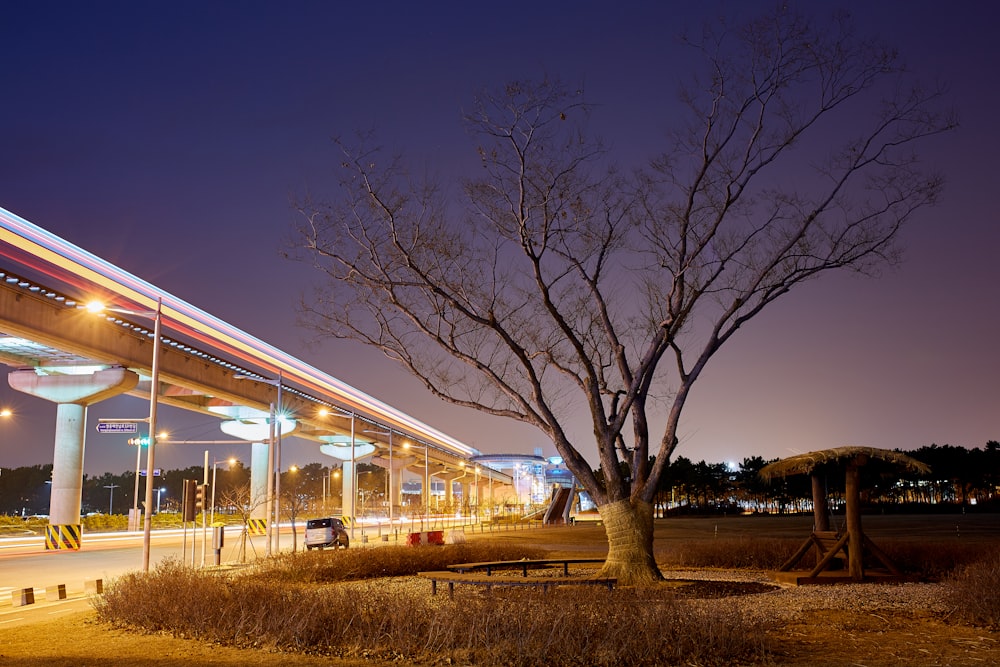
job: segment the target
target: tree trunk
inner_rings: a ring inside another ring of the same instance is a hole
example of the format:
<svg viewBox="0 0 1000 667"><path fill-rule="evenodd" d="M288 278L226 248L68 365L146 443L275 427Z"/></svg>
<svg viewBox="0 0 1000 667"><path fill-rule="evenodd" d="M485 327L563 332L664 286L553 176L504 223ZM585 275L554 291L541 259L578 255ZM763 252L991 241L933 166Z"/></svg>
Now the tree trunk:
<svg viewBox="0 0 1000 667"><path fill-rule="evenodd" d="M638 502L634 504L627 499L597 508L604 523L609 546L607 559L598 576L617 578L619 585L634 586L646 586L662 580L662 576L653 557L653 507L650 503Z"/></svg>
<svg viewBox="0 0 1000 667"><path fill-rule="evenodd" d="M814 517L814 531L821 532L830 531L827 499L822 478L815 471L811 475L811 484L813 501Z"/></svg>

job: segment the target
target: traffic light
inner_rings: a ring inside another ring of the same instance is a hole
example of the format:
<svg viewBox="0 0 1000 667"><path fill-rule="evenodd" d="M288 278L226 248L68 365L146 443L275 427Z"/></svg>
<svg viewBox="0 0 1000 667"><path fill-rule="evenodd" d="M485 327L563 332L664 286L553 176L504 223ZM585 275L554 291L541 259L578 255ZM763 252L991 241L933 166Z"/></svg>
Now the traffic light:
<svg viewBox="0 0 1000 667"><path fill-rule="evenodd" d="M128 439L128 445L133 446L140 446L144 447L149 445L149 437L137 437Z"/></svg>
<svg viewBox="0 0 1000 667"><path fill-rule="evenodd" d="M209 494L210 484L203 484L201 485L197 485L195 504L196 511L205 511L210 509L210 498Z"/></svg>

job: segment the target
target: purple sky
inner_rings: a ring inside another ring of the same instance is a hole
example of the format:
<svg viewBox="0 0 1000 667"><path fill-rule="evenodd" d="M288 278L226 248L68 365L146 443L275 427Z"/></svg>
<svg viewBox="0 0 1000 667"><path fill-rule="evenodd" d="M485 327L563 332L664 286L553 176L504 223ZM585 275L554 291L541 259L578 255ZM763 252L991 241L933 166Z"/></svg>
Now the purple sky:
<svg viewBox="0 0 1000 667"><path fill-rule="evenodd" d="M686 70L674 35L711 17L768 8L774 3L606 2L503 3L329 2L5 2L0 7L5 56L0 64L0 205L487 453L555 451L534 429L443 405L379 355L347 342L306 345L310 334L295 325L296 302L312 280L305 268L279 258L293 219L289 200L330 191L338 161L329 137L375 127L384 144L407 151L441 174L458 173L475 159L459 118L477 90L513 79L550 75L585 84L590 100L601 105L595 121L623 165L648 159L669 124L674 94ZM837 276L804 286L764 312L724 348L695 387L683 420L681 455L716 462L758 455L770 458L846 444L910 449L933 443L977 447L1000 437L1000 354L997 350L1000 229L995 201L998 123L996 16L988 3L845 2L863 29L893 42L923 79L948 81L961 129L926 145L923 155L949 179L941 206L921 213L904 236L906 263L876 280ZM0 382L0 403L16 405L18 420L0 425L0 467L51 462L53 407L17 394ZM134 449L88 435L86 472L121 471L134 465ZM184 438L222 438L215 421L164 412L160 421ZM125 398L91 408L91 416L142 416L142 402ZM157 451L163 468L198 464L204 448ZM311 445L290 443L284 463L320 460ZM575 431L593 464L585 420Z"/></svg>

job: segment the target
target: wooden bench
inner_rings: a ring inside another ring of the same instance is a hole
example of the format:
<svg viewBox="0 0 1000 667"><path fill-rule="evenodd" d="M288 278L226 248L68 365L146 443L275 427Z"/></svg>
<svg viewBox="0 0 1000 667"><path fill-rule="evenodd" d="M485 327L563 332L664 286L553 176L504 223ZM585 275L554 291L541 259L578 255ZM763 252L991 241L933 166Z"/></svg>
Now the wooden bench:
<svg viewBox="0 0 1000 667"><path fill-rule="evenodd" d="M515 569L521 569L523 577L527 577L527 570L550 567L556 565L562 565L564 577L569 577L569 564L601 564L605 563L605 558L555 558L557 559L520 560L454 564L446 566L449 571L461 573L466 573L485 569L487 576L491 576L494 570Z"/></svg>
<svg viewBox="0 0 1000 667"><path fill-rule="evenodd" d="M437 595L438 582L447 584L450 599L454 597L454 585L459 583L486 586L488 592L494 586L528 586L541 587L544 594L551 588L561 585L595 585L604 586L612 590L617 580L613 578L561 577L515 577L467 574L450 571L431 571L417 573L420 577L431 580L432 586L432 595Z"/></svg>

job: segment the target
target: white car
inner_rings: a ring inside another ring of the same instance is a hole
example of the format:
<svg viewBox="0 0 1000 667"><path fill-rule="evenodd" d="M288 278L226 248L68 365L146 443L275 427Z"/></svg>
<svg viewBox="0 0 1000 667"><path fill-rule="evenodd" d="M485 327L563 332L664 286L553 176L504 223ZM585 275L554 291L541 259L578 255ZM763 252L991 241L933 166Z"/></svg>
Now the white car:
<svg viewBox="0 0 1000 667"><path fill-rule="evenodd" d="M307 551L316 548L322 549L326 547L349 548L349 536L343 523L340 519L329 517L325 518L311 519L306 522L305 539L305 544Z"/></svg>

